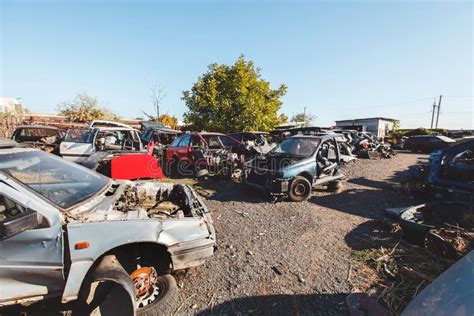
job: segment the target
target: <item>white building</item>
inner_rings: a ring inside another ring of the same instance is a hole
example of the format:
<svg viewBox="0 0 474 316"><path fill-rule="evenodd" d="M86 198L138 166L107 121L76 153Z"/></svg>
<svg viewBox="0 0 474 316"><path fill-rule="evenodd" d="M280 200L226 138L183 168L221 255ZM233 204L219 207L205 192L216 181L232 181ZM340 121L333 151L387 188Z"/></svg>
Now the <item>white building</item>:
<svg viewBox="0 0 474 316"><path fill-rule="evenodd" d="M341 129L350 129L369 132L379 137L385 137L389 131L393 129L394 125L397 120L389 118L379 117L375 117L373 118L366 118L360 119L346 120L336 121L336 128Z"/></svg>
<svg viewBox="0 0 474 316"><path fill-rule="evenodd" d="M17 109L21 108L21 101L17 99L4 97L0 97L0 113L5 112L12 112L16 110Z"/></svg>

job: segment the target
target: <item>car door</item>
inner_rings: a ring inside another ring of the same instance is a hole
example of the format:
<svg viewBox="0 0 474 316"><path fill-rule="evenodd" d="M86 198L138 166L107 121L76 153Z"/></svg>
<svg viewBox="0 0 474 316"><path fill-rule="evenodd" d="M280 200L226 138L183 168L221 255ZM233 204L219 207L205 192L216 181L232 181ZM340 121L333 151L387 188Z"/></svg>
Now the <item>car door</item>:
<svg viewBox="0 0 474 316"><path fill-rule="evenodd" d="M48 213L48 204L37 200L33 194L27 194L16 190L5 182L0 173L0 305L6 304L26 298L33 301L49 295L61 293L64 286L63 265L63 237L59 215L54 216L50 208Z"/></svg>
<svg viewBox="0 0 474 316"><path fill-rule="evenodd" d="M166 157L167 161L171 161L176 155L177 146L179 145L179 141L180 142L182 137L178 137L169 145L166 151Z"/></svg>
<svg viewBox="0 0 474 316"><path fill-rule="evenodd" d="M178 145L176 151L177 155L180 160L188 160L192 157L190 157L191 152L190 151L190 147L191 135L186 135L184 136L183 136Z"/></svg>
<svg viewBox="0 0 474 316"><path fill-rule="evenodd" d="M316 153L316 173L318 177L325 175L332 175L334 170L340 162L340 154L339 145L335 138L331 139L328 139L321 143Z"/></svg>
<svg viewBox="0 0 474 316"><path fill-rule="evenodd" d="M69 129L64 139L60 145L60 156L66 159L71 161L78 162L84 160L95 152L95 140L99 130L97 129Z"/></svg>

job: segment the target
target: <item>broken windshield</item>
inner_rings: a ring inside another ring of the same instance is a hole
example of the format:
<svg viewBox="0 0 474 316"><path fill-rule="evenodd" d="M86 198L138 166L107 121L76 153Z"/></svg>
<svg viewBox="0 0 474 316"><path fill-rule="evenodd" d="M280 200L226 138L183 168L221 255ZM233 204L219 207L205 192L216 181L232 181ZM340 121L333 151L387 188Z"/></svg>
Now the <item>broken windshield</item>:
<svg viewBox="0 0 474 316"><path fill-rule="evenodd" d="M69 129L64 139L65 142L80 143L92 143L93 139L93 130L91 129Z"/></svg>
<svg viewBox="0 0 474 316"><path fill-rule="evenodd" d="M47 153L40 151L33 150L5 153L0 153L0 170L26 185L39 194L60 207L65 209L84 201L93 195L101 191L109 182L108 178L76 164Z"/></svg>
<svg viewBox="0 0 474 316"><path fill-rule="evenodd" d="M300 138L291 138L287 139L280 144L269 152L272 154L281 155L286 155L303 158L311 156L315 151L320 142L320 138Z"/></svg>

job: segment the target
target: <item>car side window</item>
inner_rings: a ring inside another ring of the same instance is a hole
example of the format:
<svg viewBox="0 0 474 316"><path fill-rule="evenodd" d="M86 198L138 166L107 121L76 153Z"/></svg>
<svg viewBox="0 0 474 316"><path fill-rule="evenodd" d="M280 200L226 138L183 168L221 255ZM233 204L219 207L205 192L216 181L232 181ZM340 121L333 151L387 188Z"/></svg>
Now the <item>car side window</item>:
<svg viewBox="0 0 474 316"><path fill-rule="evenodd" d="M229 147L236 146L237 144L234 140L226 136L220 136L220 139L223 145L227 147Z"/></svg>
<svg viewBox="0 0 474 316"><path fill-rule="evenodd" d="M187 135L183 137L179 143L178 147L185 147L189 146L190 141L191 137L192 136Z"/></svg>
<svg viewBox="0 0 474 316"><path fill-rule="evenodd" d="M228 135L240 142L243 142L244 140L244 138L242 134L238 133L236 134L232 134Z"/></svg>
<svg viewBox="0 0 474 316"><path fill-rule="evenodd" d="M40 214L24 206L10 198L2 194L0 196L0 239L10 237L16 234L27 230L45 228L50 227L48 220Z"/></svg>
<svg viewBox="0 0 474 316"><path fill-rule="evenodd" d="M181 141L182 137L178 137L174 140L173 141L170 146L172 147L176 147L180 141Z"/></svg>

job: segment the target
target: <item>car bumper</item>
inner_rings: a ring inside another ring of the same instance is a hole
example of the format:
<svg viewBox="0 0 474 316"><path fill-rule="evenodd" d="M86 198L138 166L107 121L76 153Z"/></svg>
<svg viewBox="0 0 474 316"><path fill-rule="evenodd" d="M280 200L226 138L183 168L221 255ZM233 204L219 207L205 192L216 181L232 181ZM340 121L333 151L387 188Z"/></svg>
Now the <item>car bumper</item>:
<svg viewBox="0 0 474 316"><path fill-rule="evenodd" d="M270 193L274 195L283 195L287 193L289 189L289 180L287 179L265 179L265 181L261 181L257 182L250 179L246 178L244 182L249 186L261 191L264 191Z"/></svg>
<svg viewBox="0 0 474 316"><path fill-rule="evenodd" d="M173 265L173 270L180 270L201 265L205 262L206 259L212 256L217 249L216 243L215 239L208 239L195 241L186 243L182 243L169 247L168 250L171 256L171 260Z"/></svg>

